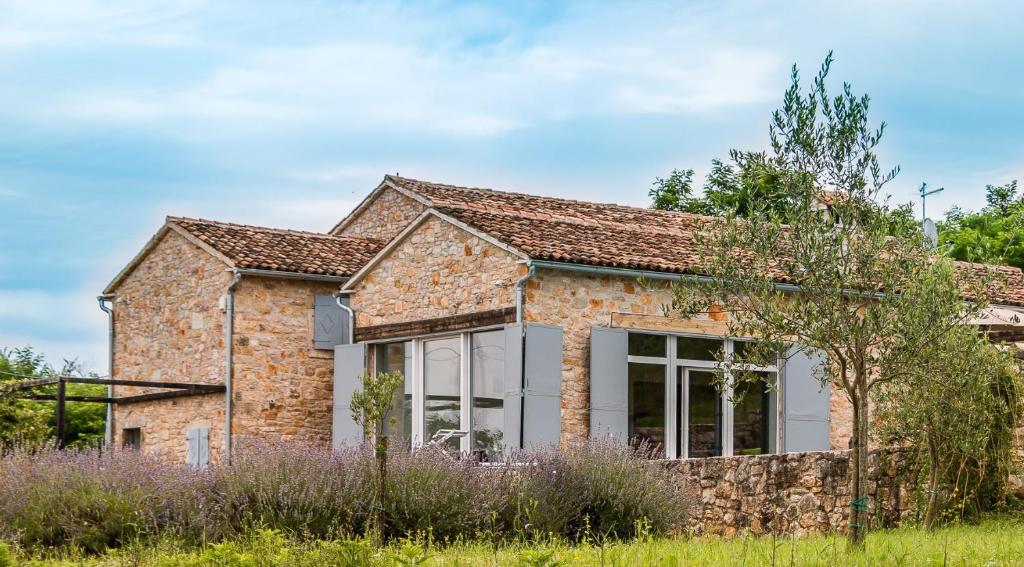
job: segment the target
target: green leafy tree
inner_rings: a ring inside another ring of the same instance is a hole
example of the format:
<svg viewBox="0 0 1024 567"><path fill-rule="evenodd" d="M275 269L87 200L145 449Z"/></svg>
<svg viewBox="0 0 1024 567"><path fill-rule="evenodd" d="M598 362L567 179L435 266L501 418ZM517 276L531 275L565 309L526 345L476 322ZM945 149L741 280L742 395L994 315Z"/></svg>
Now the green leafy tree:
<svg viewBox="0 0 1024 567"><path fill-rule="evenodd" d="M1016 180L1002 186L986 186L986 206L978 212L965 212L956 206L947 213L939 224L939 242L951 257L961 260L975 262L1001 263L1024 268L1024 197L1018 195L1018 184Z"/></svg>
<svg viewBox="0 0 1024 567"><path fill-rule="evenodd" d="M884 132L884 123L873 129L868 122L869 97L855 96L848 84L833 98L825 87L832 57L829 53L807 94L802 92L796 67L781 108L773 114L770 130L771 152L756 164L740 159L732 164L740 176L750 166L770 170L790 209L784 213L764 201L748 200L744 218L735 208L697 237L701 272L713 277L696 282L675 282L671 309L687 317L714 307L729 311L728 334L755 339L746 361L763 364L786 352L788 356L812 350L826 355L828 363L819 369L817 378L845 395L854 410L849 476L851 500L848 535L852 546L862 546L868 525L867 488L870 393L882 383L905 379L902 372L923 363L924 346L959 327L983 306L988 272L968 275L959 270L941 270L916 227L911 229L878 194L899 168L883 171L874 152ZM969 309L960 304L930 303L927 313L912 290L922 289L941 277L944 284L975 298ZM764 388L761 376L723 359L719 378L735 380L735 391ZM829 208L822 208L821 187L832 190Z"/></svg>
<svg viewBox="0 0 1024 567"><path fill-rule="evenodd" d="M35 446L55 439L56 430L55 413L55 403L17 399L18 391L2 385L27 380L45 378L60 375L87 376L76 361L66 361L60 371L54 369L41 354L36 353L29 347L8 350L0 349L0 446L8 447L14 442ZM67 402L65 406L65 439L67 446L86 446L98 444L103 440L106 415L105 404L82 402ZM100 384L87 384L73 383L67 385L66 395L74 396L106 397L106 387ZM37 388L33 391L40 394L55 394L55 387L49 386Z"/></svg>

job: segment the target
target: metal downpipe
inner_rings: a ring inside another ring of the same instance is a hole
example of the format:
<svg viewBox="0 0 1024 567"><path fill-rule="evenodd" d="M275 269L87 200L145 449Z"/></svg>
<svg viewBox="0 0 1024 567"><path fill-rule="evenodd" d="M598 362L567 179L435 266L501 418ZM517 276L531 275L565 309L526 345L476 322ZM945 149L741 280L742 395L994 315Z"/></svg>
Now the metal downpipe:
<svg viewBox="0 0 1024 567"><path fill-rule="evenodd" d="M242 276L240 272L234 272L234 279L226 290L225 301L226 305L225 338L226 363L225 372L225 414L224 437L224 462L230 465L232 456L232 428L233 406L233 334L234 312L234 295L235 289Z"/></svg>
<svg viewBox="0 0 1024 567"><path fill-rule="evenodd" d="M107 314L108 322L108 378L114 379L114 332L113 296L106 295L102 295L97 297L99 308ZM113 405L107 402L106 407L106 414L104 434L104 442L105 446L110 447L113 442ZM113 384L107 385L107 398L113 398ZM105 302L110 302L109 307Z"/></svg>

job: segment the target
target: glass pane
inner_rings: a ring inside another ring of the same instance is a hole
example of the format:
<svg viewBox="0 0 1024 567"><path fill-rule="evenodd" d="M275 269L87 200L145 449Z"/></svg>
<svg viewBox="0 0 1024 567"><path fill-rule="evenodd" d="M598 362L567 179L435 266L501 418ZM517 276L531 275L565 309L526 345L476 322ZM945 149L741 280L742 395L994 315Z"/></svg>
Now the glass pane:
<svg viewBox="0 0 1024 567"><path fill-rule="evenodd" d="M677 347L676 358L681 359L713 361L717 360L715 355L723 349L724 341L720 339L692 337L677 337Z"/></svg>
<svg viewBox="0 0 1024 567"><path fill-rule="evenodd" d="M636 445L645 442L649 444L649 448L663 454L665 446L665 375L666 369L665 365L653 364L630 363L628 374L628 435L630 442Z"/></svg>
<svg viewBox="0 0 1024 567"><path fill-rule="evenodd" d="M662 335L656 335L637 333L629 333L628 340L628 354L633 356L666 357L666 337Z"/></svg>
<svg viewBox="0 0 1024 567"><path fill-rule="evenodd" d="M713 373L708 371L691 371L689 373L689 383L688 392L689 398L688 457L694 458L720 456L722 452L722 398L715 384L715 377Z"/></svg>
<svg viewBox="0 0 1024 567"><path fill-rule="evenodd" d="M505 352L504 331L493 331L473 334L471 338L471 369L473 398L472 407L473 435L473 450L482 452L490 460L500 456L503 449L503 435L504 417L503 404L505 387L504 382L504 356Z"/></svg>
<svg viewBox="0 0 1024 567"><path fill-rule="evenodd" d="M387 372L398 371L402 372L405 379L404 386L396 392L387 420L387 435L410 441L412 436L412 350L410 342L381 344L376 346L375 360L377 372Z"/></svg>
<svg viewBox="0 0 1024 567"><path fill-rule="evenodd" d="M744 380L734 386L734 398L736 402L734 408L734 428L733 439L735 455L755 455L775 452L776 422L775 391L768 391L769 384L775 381L775 373L757 373L760 379L756 382Z"/></svg>
<svg viewBox="0 0 1024 567"><path fill-rule="evenodd" d="M424 442L429 442L436 431L443 429L460 429L460 341L459 336L423 342L424 413L425 423ZM459 451L460 439L453 438L447 444L452 448Z"/></svg>

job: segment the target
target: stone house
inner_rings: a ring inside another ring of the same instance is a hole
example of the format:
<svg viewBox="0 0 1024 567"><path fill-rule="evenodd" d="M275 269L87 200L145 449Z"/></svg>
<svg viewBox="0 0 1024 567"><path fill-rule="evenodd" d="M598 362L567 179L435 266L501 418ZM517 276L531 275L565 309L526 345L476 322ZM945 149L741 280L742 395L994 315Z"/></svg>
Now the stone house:
<svg viewBox="0 0 1024 567"><path fill-rule="evenodd" d="M406 385L395 399L393 433L417 445L456 430L445 442L455 448L484 455L539 443L568 442L598 435L648 439L670 458L743 455L846 449L851 430L851 413L842 395L820 386L812 374L821 357L799 355L756 370L779 387L746 395L735 405L711 383L715 351L742 352L742 337L726 337L725 312L686 319L665 316L669 281L693 273L697 258L693 234L709 219L695 215L438 184L387 175L356 209L327 233L299 232L172 217L103 293L113 306L112 363L114 378L228 384L228 392L157 400L113 409L111 440L198 464L222 457L234 437L295 438L322 445L356 443L362 438L347 405L363 371L403 370ZM1007 268L1009 283L998 298L1002 308L1018 312L1024 305L1024 275ZM641 275L653 285L637 285Z"/></svg>

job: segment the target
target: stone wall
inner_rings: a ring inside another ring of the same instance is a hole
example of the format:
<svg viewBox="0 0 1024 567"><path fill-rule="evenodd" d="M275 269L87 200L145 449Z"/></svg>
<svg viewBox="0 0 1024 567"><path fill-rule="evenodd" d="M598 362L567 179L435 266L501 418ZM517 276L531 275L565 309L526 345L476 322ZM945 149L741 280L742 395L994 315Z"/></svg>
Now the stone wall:
<svg viewBox="0 0 1024 567"><path fill-rule="evenodd" d="M333 293L338 284L273 278L243 277L235 291L233 436L239 440L248 436L266 439L295 438L321 445L330 444L333 395L333 351L313 349L313 308L315 295ZM115 378L125 379L223 384L225 363L224 330L226 315L219 304L233 278L225 264L171 230L115 291ZM189 428L209 428L212 461L221 459L224 434L224 394L211 394L114 406L115 444L124 443L123 428L141 428L143 451L182 461L187 453L186 433ZM124 396L152 390L130 387L116 387L116 396Z"/></svg>
<svg viewBox="0 0 1024 567"><path fill-rule="evenodd" d="M117 288L114 304L115 337L113 374L116 379L222 384L224 371L224 315L217 303L232 279L224 264L173 231L168 231L154 248ZM114 406L115 444L122 444L124 428L141 428L143 450L177 459L184 459L187 448L185 438L188 428L208 427L210 431L211 458L219 458L223 439L224 401L222 393ZM133 395L147 391L132 387L115 387L115 396Z"/></svg>
<svg viewBox="0 0 1024 567"><path fill-rule="evenodd" d="M442 219L431 217L413 231L355 285L351 306L355 310L358 327L414 321L486 311L514 306L517 258L510 253Z"/></svg>
<svg viewBox="0 0 1024 567"><path fill-rule="evenodd" d="M342 228L331 232L336 235L351 236L380 239L386 241L390 240L403 230L426 209L425 205L391 188L386 188L369 202L362 211L357 211L351 222Z"/></svg>
<svg viewBox="0 0 1024 567"><path fill-rule="evenodd" d="M562 441L569 442L585 439L589 434L589 418L590 402L589 387L590 329L595 326L629 328L667 332L725 335L728 315L725 311L703 314L693 319L682 319L664 316L664 306L670 304L671 298L668 282L651 282L645 287L639 285L636 278L604 276L557 270L538 270L526 285L524 316L526 321L560 326L564 332L562 400ZM833 450L848 449L852 428L852 413L849 403L842 394L833 388L831 406L830 443Z"/></svg>
<svg viewBox="0 0 1024 567"><path fill-rule="evenodd" d="M838 532L846 528L851 497L848 483L849 451L832 451L665 461L665 465L675 471L693 496L696 506L691 518L691 527L695 533L730 536L743 531L759 534L799 535ZM870 520L872 527L891 527L913 514L914 504L911 489L916 483L918 473L904 449L873 450L869 457Z"/></svg>
<svg viewBox="0 0 1024 567"><path fill-rule="evenodd" d="M235 437L257 437L265 439L295 438L315 444L329 446L331 437L333 390L333 351L313 349L314 328L313 323L315 295L328 295L337 289L337 284L276 278L243 277L235 291L233 430Z"/></svg>

